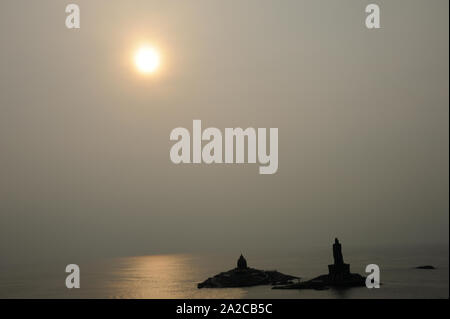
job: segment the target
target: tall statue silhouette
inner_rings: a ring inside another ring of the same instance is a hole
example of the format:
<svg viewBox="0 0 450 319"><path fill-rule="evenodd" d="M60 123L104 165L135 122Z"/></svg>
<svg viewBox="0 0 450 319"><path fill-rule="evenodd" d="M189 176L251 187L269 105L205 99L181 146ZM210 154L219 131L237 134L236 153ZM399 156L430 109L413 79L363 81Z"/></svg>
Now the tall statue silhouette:
<svg viewBox="0 0 450 319"><path fill-rule="evenodd" d="M336 265L340 265L344 264L344 262L342 252L342 247L337 238L335 238L335 242L333 245L333 250L334 264Z"/></svg>
<svg viewBox="0 0 450 319"><path fill-rule="evenodd" d="M335 238L335 241L333 245L333 252L334 264L328 265L329 273L329 277L331 281L339 281L343 280L350 275L350 266L349 264L345 264L344 261L342 251L342 247L337 238Z"/></svg>

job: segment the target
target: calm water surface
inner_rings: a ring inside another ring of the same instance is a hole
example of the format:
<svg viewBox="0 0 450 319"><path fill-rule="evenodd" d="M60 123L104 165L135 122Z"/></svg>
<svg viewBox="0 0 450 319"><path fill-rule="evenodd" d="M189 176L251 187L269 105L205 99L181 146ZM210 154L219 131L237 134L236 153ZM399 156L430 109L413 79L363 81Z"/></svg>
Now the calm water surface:
<svg viewBox="0 0 450 319"><path fill-rule="evenodd" d="M306 290L272 290L270 286L262 286L246 288L218 289L196 289L197 283L220 272L233 268L240 252L235 255L211 255L183 254L139 256L96 260L78 263L81 269L81 288L69 290L65 286L65 263L8 265L0 264L0 298L449 298L449 285L448 248L435 249L425 248L405 249L353 250L349 250L344 247L344 257L346 262L350 263L352 272L363 274L366 264L377 263L381 269L381 280L383 284L380 289L355 288L344 290L329 289L324 291ZM250 254L246 256L250 267L269 270L275 269L284 273L298 276L307 279L327 272L327 264L331 263L331 250L323 250L306 253L292 254L280 254L273 256ZM416 270L413 266L431 264L438 268L435 270Z"/></svg>

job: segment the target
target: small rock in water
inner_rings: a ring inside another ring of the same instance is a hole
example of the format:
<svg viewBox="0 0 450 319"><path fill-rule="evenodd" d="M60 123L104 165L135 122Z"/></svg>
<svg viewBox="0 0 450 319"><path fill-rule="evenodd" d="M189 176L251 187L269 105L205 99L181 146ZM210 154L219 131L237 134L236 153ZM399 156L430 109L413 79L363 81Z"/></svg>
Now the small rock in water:
<svg viewBox="0 0 450 319"><path fill-rule="evenodd" d="M416 269L428 269L426 270L430 269L428 270L436 269L434 266L430 265L426 265L422 266L417 266Z"/></svg>

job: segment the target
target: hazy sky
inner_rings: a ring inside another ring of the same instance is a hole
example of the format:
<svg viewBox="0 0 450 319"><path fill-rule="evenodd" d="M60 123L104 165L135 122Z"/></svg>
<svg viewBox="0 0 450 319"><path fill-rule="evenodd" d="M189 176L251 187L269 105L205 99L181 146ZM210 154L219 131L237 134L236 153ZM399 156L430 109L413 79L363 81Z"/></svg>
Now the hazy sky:
<svg viewBox="0 0 450 319"><path fill-rule="evenodd" d="M330 245L335 235L351 245L384 244L449 243L449 83L448 0L363 1L301 0L163 1L72 1L81 7L81 30L66 30L64 8L70 1L45 1L1 0L0 9L0 249L2 261L30 260L52 256L127 255L195 251L272 251ZM192 130L192 119L201 119L204 127L278 127L279 131L279 169L275 175L258 175L258 164L230 165L175 165L169 159L171 129L181 126ZM146 78L136 72L130 58L133 52L143 40L159 48L163 62L158 73ZM381 6L381 30L368 30L365 26L365 5L374 2Z"/></svg>

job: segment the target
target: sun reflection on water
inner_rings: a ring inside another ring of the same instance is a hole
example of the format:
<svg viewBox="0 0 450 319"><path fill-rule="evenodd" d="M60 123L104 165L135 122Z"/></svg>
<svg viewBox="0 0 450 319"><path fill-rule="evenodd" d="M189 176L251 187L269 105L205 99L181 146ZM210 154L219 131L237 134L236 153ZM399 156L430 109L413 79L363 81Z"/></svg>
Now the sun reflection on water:
<svg viewBox="0 0 450 319"><path fill-rule="evenodd" d="M107 290L110 291L112 298L242 298L245 294L245 290L241 289L196 289L197 283L206 279L199 259L189 255L153 255L147 256L131 257L116 259L109 273L110 278Z"/></svg>

